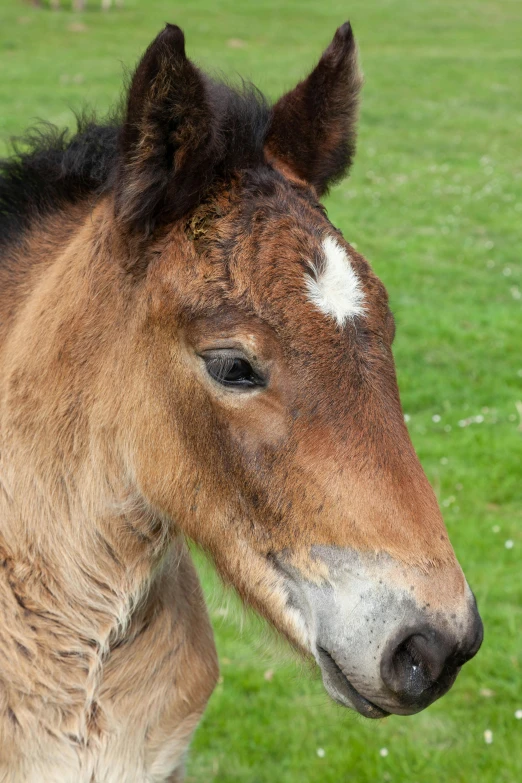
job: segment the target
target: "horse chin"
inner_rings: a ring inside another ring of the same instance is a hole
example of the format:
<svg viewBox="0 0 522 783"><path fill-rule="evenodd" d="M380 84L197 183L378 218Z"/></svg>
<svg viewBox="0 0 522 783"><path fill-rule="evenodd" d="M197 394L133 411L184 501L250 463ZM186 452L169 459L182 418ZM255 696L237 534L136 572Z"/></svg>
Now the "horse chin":
<svg viewBox="0 0 522 783"><path fill-rule="evenodd" d="M353 686L334 659L324 648L317 648L317 656L322 675L324 687L331 698L339 704L356 711L363 716L370 719L379 719L387 717L390 713L368 700Z"/></svg>

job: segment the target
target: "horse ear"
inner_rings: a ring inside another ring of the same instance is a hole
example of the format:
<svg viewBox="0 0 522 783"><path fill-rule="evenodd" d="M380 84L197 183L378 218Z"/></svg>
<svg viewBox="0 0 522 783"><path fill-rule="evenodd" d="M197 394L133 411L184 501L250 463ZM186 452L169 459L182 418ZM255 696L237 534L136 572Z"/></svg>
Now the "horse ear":
<svg viewBox="0 0 522 783"><path fill-rule="evenodd" d="M350 22L346 23L340 27L312 73L293 90L283 96L274 106L271 125L267 137L265 149L268 157L292 174L314 186L319 195L324 194L332 183L342 178L351 164L355 149L358 97L362 83L362 77L357 60L357 50Z"/></svg>
<svg viewBox="0 0 522 783"><path fill-rule="evenodd" d="M130 232L148 234L158 225L176 219L187 213L197 201L202 190L207 187L212 167L209 163L215 151L216 140L213 133L212 112L207 97L204 77L185 55L184 35L180 28L169 24L148 47L133 76L127 99L126 114L120 136L120 159L115 180L115 214Z"/></svg>

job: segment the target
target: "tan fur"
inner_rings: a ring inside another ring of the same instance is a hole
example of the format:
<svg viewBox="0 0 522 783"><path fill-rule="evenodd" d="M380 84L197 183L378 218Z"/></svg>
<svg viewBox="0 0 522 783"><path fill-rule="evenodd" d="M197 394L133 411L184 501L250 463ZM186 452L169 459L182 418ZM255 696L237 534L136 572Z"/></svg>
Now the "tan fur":
<svg viewBox="0 0 522 783"><path fill-rule="evenodd" d="M145 505L135 488L127 441L129 412L124 412L101 394L100 384L107 383L126 349L114 328L117 308L106 302L91 320L89 298L101 297L112 283L102 267L81 273L75 285L79 252L94 233L85 211L85 227L51 265L44 264L10 331L2 345L0 495L0 575L2 686L0 693L0 779L7 783L104 781L135 781L161 781L182 762L189 739L218 677L212 635L197 578L183 542L170 522ZM83 345L69 343L76 317L88 320ZM86 358L97 343L98 348L78 378L66 370L74 365L76 351ZM45 247L49 239L43 234L31 237L31 248ZM80 400L88 398L97 412L88 420ZM106 341L112 358L103 366L99 349Z"/></svg>

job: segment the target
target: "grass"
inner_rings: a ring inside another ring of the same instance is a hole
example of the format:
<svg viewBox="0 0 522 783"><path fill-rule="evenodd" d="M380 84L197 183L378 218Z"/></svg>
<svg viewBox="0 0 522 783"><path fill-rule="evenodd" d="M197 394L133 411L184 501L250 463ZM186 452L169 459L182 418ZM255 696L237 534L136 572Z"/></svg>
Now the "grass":
<svg viewBox="0 0 522 783"><path fill-rule="evenodd" d="M358 157L351 177L327 199L331 218L370 260L388 288L398 324L395 352L403 403L415 445L443 506L452 541L479 602L487 635L481 654L465 668L449 695L418 716L368 723L328 702L318 678L281 651L263 649L266 627L251 617L239 631L234 599L224 595L211 569L198 559L212 611L223 675L194 741L188 779L194 783L308 783L396 781L400 783L514 783L522 779L522 723L513 712L521 708L522 620L522 423L522 342L521 338L522 108L520 101L522 8L518 0L349 0L276 0L126 1L124 9L102 14L93 0L84 14L39 10L20 2L3 0L0 9L0 145L38 116L62 125L71 123L71 109L86 102L103 112L120 92L123 65L130 67L166 19L184 26L191 55L206 67L251 77L273 98L307 72L337 26L349 15L359 40L366 77ZM484 743L484 730L493 731L493 744Z"/></svg>

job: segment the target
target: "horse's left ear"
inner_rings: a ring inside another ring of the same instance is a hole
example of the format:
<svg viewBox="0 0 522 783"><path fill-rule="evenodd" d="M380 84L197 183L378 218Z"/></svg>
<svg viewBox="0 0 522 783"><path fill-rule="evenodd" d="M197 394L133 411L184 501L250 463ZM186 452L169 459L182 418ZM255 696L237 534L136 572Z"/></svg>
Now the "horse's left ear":
<svg viewBox="0 0 522 783"><path fill-rule="evenodd" d="M204 76L186 56L184 36L180 28L174 25L167 25L147 49L134 74L129 90L125 116L120 135L120 157L114 189L115 210L118 221L131 233L146 237L157 226L180 218L192 208L212 179L214 162L221 143L215 132L213 113L209 100Z"/></svg>
<svg viewBox="0 0 522 783"><path fill-rule="evenodd" d="M324 194L332 183L340 179L346 172L351 164L355 149L358 97L362 83L362 77L357 60L357 49L350 23L346 22L337 31L333 40L310 75L293 90L283 96L274 106L271 124L267 137L265 148L268 159L281 166L282 170L294 175L314 186L319 195Z"/></svg>

